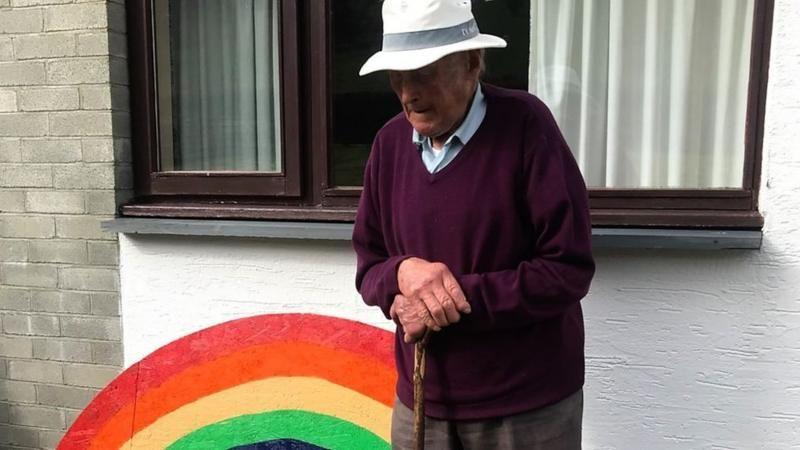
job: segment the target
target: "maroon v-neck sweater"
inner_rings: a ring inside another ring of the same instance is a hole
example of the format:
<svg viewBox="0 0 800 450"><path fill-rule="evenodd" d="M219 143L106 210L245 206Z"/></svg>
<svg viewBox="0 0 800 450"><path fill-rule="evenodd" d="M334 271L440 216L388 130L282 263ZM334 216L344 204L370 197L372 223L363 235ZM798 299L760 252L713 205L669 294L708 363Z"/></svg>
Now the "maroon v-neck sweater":
<svg viewBox="0 0 800 450"><path fill-rule="evenodd" d="M395 294L399 293L396 272L400 262L411 256L446 264L457 278L473 310L459 322L435 333L429 345L425 383L426 415L447 419L473 419L503 416L539 408L557 402L580 389L584 380L584 332L580 300L585 296L594 273L586 186L572 155L546 105L528 93L484 85L488 113L477 132L451 163L435 174L428 173L412 140L412 127L401 114L391 120L377 134L365 172L364 185L352 239L357 258L356 286L368 305L378 305L387 317ZM413 344L403 344L402 330L398 330L396 341L399 400L412 407Z"/></svg>

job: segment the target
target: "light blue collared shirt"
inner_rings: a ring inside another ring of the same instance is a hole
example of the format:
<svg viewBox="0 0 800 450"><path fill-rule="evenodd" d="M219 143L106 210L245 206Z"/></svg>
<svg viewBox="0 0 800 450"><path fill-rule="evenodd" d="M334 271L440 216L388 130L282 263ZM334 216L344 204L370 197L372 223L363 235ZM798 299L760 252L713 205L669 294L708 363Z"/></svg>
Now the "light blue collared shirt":
<svg viewBox="0 0 800 450"><path fill-rule="evenodd" d="M480 82L477 87L470 109L462 123L447 140L441 150L434 150L430 138L421 135L415 130L413 131L412 140L421 150L421 155L423 162L430 173L435 173L439 171L449 164L469 141L478 129L485 117L486 113L486 101L481 89Z"/></svg>

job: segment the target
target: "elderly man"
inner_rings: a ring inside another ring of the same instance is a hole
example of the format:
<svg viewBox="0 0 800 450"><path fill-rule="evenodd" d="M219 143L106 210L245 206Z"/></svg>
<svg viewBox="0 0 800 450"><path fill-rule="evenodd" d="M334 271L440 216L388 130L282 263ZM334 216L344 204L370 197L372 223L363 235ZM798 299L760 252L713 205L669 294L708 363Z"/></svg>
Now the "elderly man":
<svg viewBox="0 0 800 450"><path fill-rule="evenodd" d="M471 13L471 2L454 0L385 0L383 8L384 48L366 62L360 74L386 69L404 111L379 130L365 171L364 186L352 240L358 259L356 286L367 304L377 306L398 324L396 348L398 380L392 427L393 448L411 448L413 344L429 330L433 333L428 346L425 395L426 449L579 449L581 441L584 330L580 300L585 296L594 273L586 189L577 165L548 109L534 95L479 83L484 48L506 46L502 39L480 33Z"/></svg>

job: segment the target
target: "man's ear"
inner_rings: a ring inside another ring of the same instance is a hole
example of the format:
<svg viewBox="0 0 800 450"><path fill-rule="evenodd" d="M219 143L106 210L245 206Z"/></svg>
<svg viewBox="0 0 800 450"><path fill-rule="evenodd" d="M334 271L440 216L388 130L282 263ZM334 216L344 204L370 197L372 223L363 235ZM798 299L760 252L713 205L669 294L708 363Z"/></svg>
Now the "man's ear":
<svg viewBox="0 0 800 450"><path fill-rule="evenodd" d="M468 64L468 69L470 73L479 72L482 70L482 59L481 50L470 50L467 52Z"/></svg>

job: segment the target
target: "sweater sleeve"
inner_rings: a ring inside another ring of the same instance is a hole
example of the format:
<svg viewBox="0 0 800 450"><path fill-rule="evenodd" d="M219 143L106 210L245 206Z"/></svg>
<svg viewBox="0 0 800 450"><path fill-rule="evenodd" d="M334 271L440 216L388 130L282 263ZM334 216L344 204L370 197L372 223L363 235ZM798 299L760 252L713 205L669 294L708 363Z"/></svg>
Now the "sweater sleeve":
<svg viewBox="0 0 800 450"><path fill-rule="evenodd" d="M381 224L379 198L377 194L378 188L377 152L374 146L365 168L363 188L355 220L352 242L357 257L356 288L367 305L380 307L386 318L390 318L390 309L395 295L400 293L397 278L397 269L400 263L409 257L401 255L389 256Z"/></svg>
<svg viewBox="0 0 800 450"><path fill-rule="evenodd" d="M520 327L558 316L572 307L587 294L595 268L591 250L591 226L586 187L579 169L552 116L545 108L544 117L529 125L525 133L522 180L531 232L535 237L531 258L520 262L516 268L491 272L465 274L457 277L473 312L467 316L462 325L470 329L506 329Z"/></svg>

